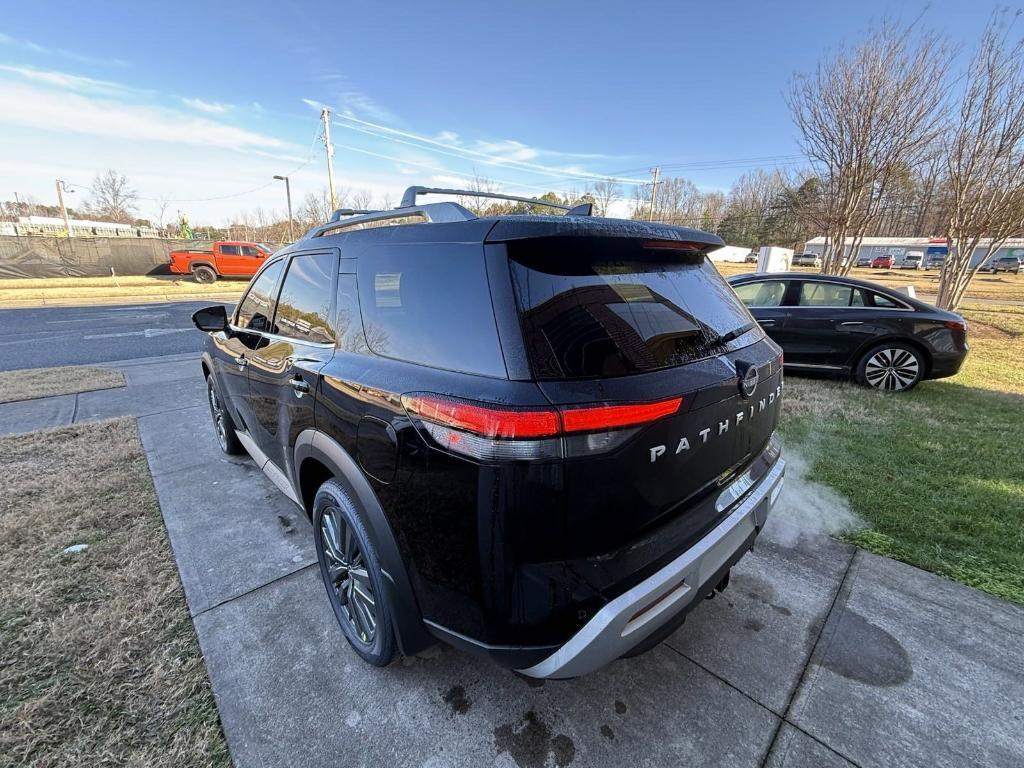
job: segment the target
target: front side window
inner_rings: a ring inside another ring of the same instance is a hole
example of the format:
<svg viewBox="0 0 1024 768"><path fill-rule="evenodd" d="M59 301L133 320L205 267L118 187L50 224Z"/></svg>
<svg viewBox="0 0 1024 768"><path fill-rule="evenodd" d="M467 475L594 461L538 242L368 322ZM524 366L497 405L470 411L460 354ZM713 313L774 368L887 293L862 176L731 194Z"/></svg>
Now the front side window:
<svg viewBox="0 0 1024 768"><path fill-rule="evenodd" d="M259 249L254 246L241 246L241 255L251 257L255 257L260 255Z"/></svg>
<svg viewBox="0 0 1024 768"><path fill-rule="evenodd" d="M297 340L313 343L334 343L334 332L330 323L335 257L333 253L297 255L291 259L280 293L275 319L276 333Z"/></svg>
<svg viewBox="0 0 1024 768"><path fill-rule="evenodd" d="M359 300L366 342L375 354L437 368L496 377L507 376L493 312L482 246L446 243L427 248L377 247L359 259L358 274Z"/></svg>
<svg viewBox="0 0 1024 768"><path fill-rule="evenodd" d="M835 283L821 282L806 282L801 285L799 294L798 305L804 307L846 307L858 305L853 301L855 293L860 297L860 292L852 287ZM861 297L859 305L864 303Z"/></svg>
<svg viewBox="0 0 1024 768"><path fill-rule="evenodd" d="M760 308L781 306L786 290L787 284L783 281L765 281L747 283L737 286L734 289L737 295L746 306L752 308L756 307Z"/></svg>
<svg viewBox="0 0 1024 768"><path fill-rule="evenodd" d="M248 292L239 305L235 325L240 328L263 332L272 332L271 319L273 315L275 296L275 289L282 271L284 262L280 260L271 263L261 272L250 287Z"/></svg>

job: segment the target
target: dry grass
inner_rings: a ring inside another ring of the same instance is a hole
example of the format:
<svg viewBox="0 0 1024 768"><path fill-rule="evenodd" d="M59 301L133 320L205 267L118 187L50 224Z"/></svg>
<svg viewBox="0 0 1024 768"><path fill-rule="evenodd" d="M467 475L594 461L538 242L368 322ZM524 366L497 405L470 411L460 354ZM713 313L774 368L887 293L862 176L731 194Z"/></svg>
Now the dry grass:
<svg viewBox="0 0 1024 768"><path fill-rule="evenodd" d="M78 393L125 386L125 381L121 372L105 368L86 366L67 366L63 367L30 369L0 372L0 403L4 403L60 395Z"/></svg>
<svg viewBox="0 0 1024 768"><path fill-rule="evenodd" d="M83 277L30 279L0 279L0 303L29 302L45 303L51 301L84 300L95 300L121 298L167 299L240 294L249 282L243 279L223 279L211 284L196 283L190 276L174 276Z"/></svg>
<svg viewBox="0 0 1024 768"><path fill-rule="evenodd" d="M0 764L40 766L197 766L229 764L227 749L134 421L122 419L0 438L0 542L0 580L4 594L0 607ZM88 543L85 552L64 554L66 546Z"/></svg>
<svg viewBox="0 0 1024 768"><path fill-rule="evenodd" d="M916 294L924 300L928 300L937 294L939 278L939 271L897 270L885 270L862 268L854 268L849 276L878 283L890 288L902 288L913 286ZM966 294L967 299L975 299L1013 301L1024 301L1024 272L1018 275L1003 273L995 275L984 273L978 274L972 282ZM726 262L716 262L715 265L725 277L753 272L757 265ZM816 273L820 270L809 267L794 267L792 271L799 272Z"/></svg>

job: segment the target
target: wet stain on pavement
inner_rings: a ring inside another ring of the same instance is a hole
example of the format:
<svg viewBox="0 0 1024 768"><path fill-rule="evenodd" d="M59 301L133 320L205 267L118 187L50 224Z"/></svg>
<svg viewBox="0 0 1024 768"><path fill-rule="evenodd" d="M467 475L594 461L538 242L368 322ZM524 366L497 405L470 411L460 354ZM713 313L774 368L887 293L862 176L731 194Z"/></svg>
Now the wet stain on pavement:
<svg viewBox="0 0 1024 768"><path fill-rule="evenodd" d="M887 632L853 611L845 610L842 615L822 661L822 666L848 679L874 686L895 686L906 682L912 677L913 669L910 657L899 641Z"/></svg>
<svg viewBox="0 0 1024 768"><path fill-rule="evenodd" d="M774 611L784 616L791 616L792 612L788 607L775 603L775 590L769 582L754 576L738 576L734 578L742 585L743 592L746 596L769 607Z"/></svg>
<svg viewBox="0 0 1024 768"><path fill-rule="evenodd" d="M758 620L751 618L749 618L744 621L743 625L745 629L750 630L754 632L760 632L764 628L764 624Z"/></svg>
<svg viewBox="0 0 1024 768"><path fill-rule="evenodd" d="M614 741L615 737L614 732L610 726L606 724L603 724L600 729L601 735L610 740Z"/></svg>
<svg viewBox="0 0 1024 768"><path fill-rule="evenodd" d="M616 713L620 714L624 714L627 710L626 704L620 700L616 700L614 705Z"/></svg>
<svg viewBox="0 0 1024 768"><path fill-rule="evenodd" d="M295 530L292 518L284 515L278 515L277 518L279 523L286 534L292 534Z"/></svg>
<svg viewBox="0 0 1024 768"><path fill-rule="evenodd" d="M531 688L539 688L544 686L546 680L531 677L514 672L515 676L521 679Z"/></svg>
<svg viewBox="0 0 1024 768"><path fill-rule="evenodd" d="M443 694L444 701L448 703L454 713L459 715L463 715L471 708L472 702L466 695L464 687L460 685L454 685L448 691Z"/></svg>
<svg viewBox="0 0 1024 768"><path fill-rule="evenodd" d="M520 768L542 768L549 764L549 755L554 761L554 765L560 768L570 765L575 757L575 745L571 738L560 733L552 737L550 727L531 710L526 713L521 721L515 725L506 724L494 729L495 744L498 754L508 753Z"/></svg>

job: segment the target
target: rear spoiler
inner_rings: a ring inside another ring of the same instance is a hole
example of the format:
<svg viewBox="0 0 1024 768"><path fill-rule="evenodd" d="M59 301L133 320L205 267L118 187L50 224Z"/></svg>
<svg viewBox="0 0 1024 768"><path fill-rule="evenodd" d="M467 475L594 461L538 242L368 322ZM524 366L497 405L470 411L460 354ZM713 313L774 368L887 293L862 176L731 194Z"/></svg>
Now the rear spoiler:
<svg viewBox="0 0 1024 768"><path fill-rule="evenodd" d="M581 217L550 216L525 218L509 217L500 219L488 233L485 242L504 242L535 238L560 237L590 237L640 239L650 241L679 242L680 248L705 254L724 246L725 242L717 235L690 228L639 221Z"/></svg>

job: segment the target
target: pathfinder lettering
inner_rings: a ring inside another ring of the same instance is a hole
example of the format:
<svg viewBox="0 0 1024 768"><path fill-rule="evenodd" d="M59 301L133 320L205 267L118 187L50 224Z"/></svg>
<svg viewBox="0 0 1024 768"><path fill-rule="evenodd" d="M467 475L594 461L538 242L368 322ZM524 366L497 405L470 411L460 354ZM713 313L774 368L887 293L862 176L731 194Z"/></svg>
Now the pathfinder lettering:
<svg viewBox="0 0 1024 768"><path fill-rule="evenodd" d="M719 436L726 434L731 426L737 426L746 419L753 419L757 415L763 413L767 408L775 403L777 399L781 399L782 388L780 384L774 391L769 392L766 398L761 398L756 407L752 404L749 408L749 414L739 410L732 418L717 423L717 432ZM655 463L661 456L666 455L667 445L657 445L649 449L651 463ZM691 449L691 443L688 436L683 436L679 441L673 454L678 455ZM706 427L696 433L700 438L699 443L703 444L707 443L714 428Z"/></svg>

